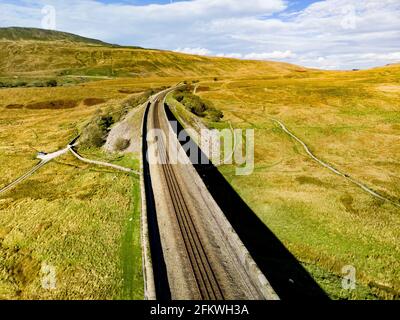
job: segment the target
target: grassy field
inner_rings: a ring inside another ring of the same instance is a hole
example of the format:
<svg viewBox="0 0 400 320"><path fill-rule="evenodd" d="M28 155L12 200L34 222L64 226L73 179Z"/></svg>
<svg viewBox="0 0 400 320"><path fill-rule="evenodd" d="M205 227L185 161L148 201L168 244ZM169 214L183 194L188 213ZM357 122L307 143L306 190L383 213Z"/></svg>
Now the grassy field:
<svg viewBox="0 0 400 320"><path fill-rule="evenodd" d="M325 72L311 71L303 74L301 79L282 76L226 79L218 82L202 81L198 93L201 97L212 101L218 109L223 110L225 124L207 124L212 127L226 127L229 121L236 128L255 128L255 172L250 176L237 177L233 166L221 166L221 171L257 214L297 257L333 299L398 299L400 292L399 272L400 268L400 208L371 196L358 187L335 175L308 157L302 147L272 122L271 118L279 119L293 132L308 144L317 156L364 183L395 202L400 203L400 164L399 160L400 148L400 66L392 66L373 70L354 72ZM355 266L357 273L357 289L353 291L342 290L342 268L347 265Z"/></svg>
<svg viewBox="0 0 400 320"><path fill-rule="evenodd" d="M84 164L68 154L46 165L30 178L0 197L0 299L143 299L143 288L140 239L140 185L137 177L111 170ZM39 162L35 158L37 151L53 152L62 148L77 134L79 128L99 109L119 108L125 99L131 96L133 92L175 83L177 79L148 79L144 80L120 80L93 82L73 87L43 88L20 88L0 90L0 186L4 186ZM135 168L139 167L137 154L117 155L107 154L98 149L81 150L82 154L90 158L103 160ZM25 106L37 102L46 103L71 99L77 102L75 107L67 109L57 106L51 109L30 109ZM56 278L56 290L42 289L42 281L47 275L41 268L46 265L54 267ZM97 97L106 101L99 104L86 106L84 100ZM6 108L11 104L19 104L20 108Z"/></svg>

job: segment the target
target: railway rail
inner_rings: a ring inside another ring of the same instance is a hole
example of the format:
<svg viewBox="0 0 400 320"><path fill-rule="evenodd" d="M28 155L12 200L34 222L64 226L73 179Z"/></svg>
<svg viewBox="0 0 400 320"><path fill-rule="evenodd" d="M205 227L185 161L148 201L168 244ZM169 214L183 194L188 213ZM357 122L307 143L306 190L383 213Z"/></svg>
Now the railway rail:
<svg viewBox="0 0 400 320"><path fill-rule="evenodd" d="M199 233L192 218L187 204L183 196L173 167L170 163L168 150L162 137L157 142L162 169L165 176L169 192L176 216L178 221L179 227L190 262L199 292L203 300L224 300L223 292L214 271L213 270L204 247L200 238ZM160 100L156 100L153 121L154 128L161 129L160 120Z"/></svg>

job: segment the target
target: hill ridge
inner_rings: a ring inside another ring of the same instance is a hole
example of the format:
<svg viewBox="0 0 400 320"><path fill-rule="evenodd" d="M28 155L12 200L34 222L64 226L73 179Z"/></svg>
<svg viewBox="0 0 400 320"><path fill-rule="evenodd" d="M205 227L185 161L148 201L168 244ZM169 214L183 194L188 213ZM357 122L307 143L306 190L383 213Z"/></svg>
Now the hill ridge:
<svg viewBox="0 0 400 320"><path fill-rule="evenodd" d="M217 57L210 57L186 54L172 51L109 44L98 40L87 38L69 33L35 28L9 27L0 29L0 75L5 76L104 76L112 77L169 76L201 76L208 75L212 78L216 76L240 76L252 74L254 76L283 76L304 77L309 69L282 62L245 60Z"/></svg>
<svg viewBox="0 0 400 320"><path fill-rule="evenodd" d="M17 41L24 40L47 41L65 41L81 43L94 44L105 46L117 46L99 40L85 37L71 33L60 31L26 27L6 27L4 28L0 28L0 40L6 40Z"/></svg>

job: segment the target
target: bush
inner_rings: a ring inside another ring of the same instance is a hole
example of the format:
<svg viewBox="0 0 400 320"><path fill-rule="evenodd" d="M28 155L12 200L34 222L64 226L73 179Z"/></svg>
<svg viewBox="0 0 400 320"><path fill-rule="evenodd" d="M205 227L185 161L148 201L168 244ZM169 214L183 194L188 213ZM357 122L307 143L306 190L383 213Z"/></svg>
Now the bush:
<svg viewBox="0 0 400 320"><path fill-rule="evenodd" d="M195 95L188 91L177 91L175 95L174 96L177 101L181 103L191 112L198 116L203 117L206 115L204 114L207 109L207 105L201 100L201 98Z"/></svg>
<svg viewBox="0 0 400 320"><path fill-rule="evenodd" d="M104 144L105 140L105 135L103 130L95 123L90 123L83 131L80 140L82 146L87 148L94 147L100 147Z"/></svg>
<svg viewBox="0 0 400 320"><path fill-rule="evenodd" d="M223 113L215 108L212 102L203 100L198 96L194 95L191 91L181 89L174 94L174 98L179 102L183 104L190 112L200 117L208 117L211 121L216 122L220 121L223 117Z"/></svg>
<svg viewBox="0 0 400 320"><path fill-rule="evenodd" d="M0 88L10 88L23 87L27 86L27 82L23 81L19 81L15 82L0 82Z"/></svg>
<svg viewBox="0 0 400 320"><path fill-rule="evenodd" d="M108 115L101 115L98 111L97 113L87 126L83 129L80 140L81 145L86 148L95 147L99 148L105 143L109 130L111 126L114 122L112 117Z"/></svg>
<svg viewBox="0 0 400 320"><path fill-rule="evenodd" d="M208 113L209 119L213 122L219 122L224 116L223 112L219 110L215 109L210 109Z"/></svg>
<svg viewBox="0 0 400 320"><path fill-rule="evenodd" d="M183 92L177 92L174 97L175 97L175 98L178 102L182 102L185 96L184 96Z"/></svg>
<svg viewBox="0 0 400 320"><path fill-rule="evenodd" d="M45 87L45 84L44 83L40 81L35 81L37 82L34 82L30 85L33 87Z"/></svg>
<svg viewBox="0 0 400 320"><path fill-rule="evenodd" d="M101 116L97 121L101 129L106 131L107 130L114 124L114 120L113 120L112 116L106 115L108 116Z"/></svg>
<svg viewBox="0 0 400 320"><path fill-rule="evenodd" d="M23 81L19 81L15 83L15 86L18 87L25 87L27 84L27 82Z"/></svg>
<svg viewBox="0 0 400 320"><path fill-rule="evenodd" d="M46 83L46 86L49 87L57 87L58 84L56 80L54 79L50 79L52 80L48 80Z"/></svg>
<svg viewBox="0 0 400 320"><path fill-rule="evenodd" d="M132 108L134 108L146 102L149 98L152 95L156 92L158 92L153 89L149 89L140 95L131 97L132 98L127 99L120 110L115 112L114 111L109 114L113 114L113 118L114 122L118 122L126 116Z"/></svg>
<svg viewBox="0 0 400 320"><path fill-rule="evenodd" d="M193 95L189 96L189 95L185 97L182 102L191 112L198 116L202 117L204 116L204 112L208 109L207 108L206 104L203 103L199 97Z"/></svg>
<svg viewBox="0 0 400 320"><path fill-rule="evenodd" d="M130 141L129 139L119 138L116 141L114 146L115 150L119 151L123 151L127 149L130 145Z"/></svg>

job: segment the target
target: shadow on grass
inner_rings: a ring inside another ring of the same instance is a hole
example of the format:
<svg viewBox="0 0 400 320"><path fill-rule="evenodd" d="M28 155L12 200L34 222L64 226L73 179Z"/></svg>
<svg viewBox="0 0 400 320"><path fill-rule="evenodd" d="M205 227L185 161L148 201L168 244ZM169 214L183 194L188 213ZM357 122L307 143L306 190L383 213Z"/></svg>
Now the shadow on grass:
<svg viewBox="0 0 400 320"><path fill-rule="evenodd" d="M243 200L214 165L210 164L193 165L201 177L207 188L249 251L261 270L265 275L278 295L283 300L306 299L329 299L326 294L299 262L273 233L258 217ZM170 121L177 121L170 109L165 105L166 113ZM198 148L195 142L189 140L180 143L183 145L193 144ZM205 154L198 149L200 159L207 159ZM178 133L185 129L178 123Z"/></svg>

